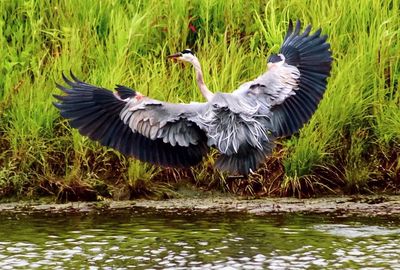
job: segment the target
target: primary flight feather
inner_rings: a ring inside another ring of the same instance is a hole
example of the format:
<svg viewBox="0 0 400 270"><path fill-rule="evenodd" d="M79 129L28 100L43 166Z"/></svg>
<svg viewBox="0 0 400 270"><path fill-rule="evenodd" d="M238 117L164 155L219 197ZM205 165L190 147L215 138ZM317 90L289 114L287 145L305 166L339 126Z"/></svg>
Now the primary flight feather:
<svg viewBox="0 0 400 270"><path fill-rule="evenodd" d="M203 103L177 104L152 99L124 86L117 85L115 92L86 83L78 79L71 73L72 80L62 76L68 86L56 85L66 94L62 96L54 95L60 101L53 104L60 110L61 116L69 120L71 126L78 129L81 134L119 151L126 155L151 163L169 167L189 167L200 163L211 147L217 148L220 154L216 162L217 169L246 175L257 168L271 151L276 137L288 136L296 132L310 119L325 91L332 61L330 47L320 29L310 35L311 26L306 27L302 33L299 20L294 29L291 20L279 54L270 56L267 62L268 70L252 81L243 84L231 93L212 93L204 82L200 62L193 52L187 49L168 57L182 61L191 62L196 72L196 78L200 91L207 101Z"/></svg>

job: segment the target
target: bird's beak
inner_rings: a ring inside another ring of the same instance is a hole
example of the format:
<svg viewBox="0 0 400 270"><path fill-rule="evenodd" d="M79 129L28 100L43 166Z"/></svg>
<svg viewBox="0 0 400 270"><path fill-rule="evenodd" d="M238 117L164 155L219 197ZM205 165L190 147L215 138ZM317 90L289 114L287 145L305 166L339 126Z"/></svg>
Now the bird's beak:
<svg viewBox="0 0 400 270"><path fill-rule="evenodd" d="M182 53L177 53L167 56L168 59L179 60L180 57L182 57Z"/></svg>

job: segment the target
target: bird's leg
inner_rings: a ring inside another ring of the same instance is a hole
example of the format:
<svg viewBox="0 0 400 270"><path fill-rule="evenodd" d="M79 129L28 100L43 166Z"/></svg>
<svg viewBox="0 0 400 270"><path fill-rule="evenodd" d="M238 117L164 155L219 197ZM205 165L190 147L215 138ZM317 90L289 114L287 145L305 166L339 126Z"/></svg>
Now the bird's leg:
<svg viewBox="0 0 400 270"><path fill-rule="evenodd" d="M260 174L258 174L250 168L250 170L248 174L242 175L231 175L227 176L227 180L231 180L244 179L248 178L250 176L256 176Z"/></svg>
<svg viewBox="0 0 400 270"><path fill-rule="evenodd" d="M247 177L243 175L230 175L225 178L228 180L233 180L244 179Z"/></svg>

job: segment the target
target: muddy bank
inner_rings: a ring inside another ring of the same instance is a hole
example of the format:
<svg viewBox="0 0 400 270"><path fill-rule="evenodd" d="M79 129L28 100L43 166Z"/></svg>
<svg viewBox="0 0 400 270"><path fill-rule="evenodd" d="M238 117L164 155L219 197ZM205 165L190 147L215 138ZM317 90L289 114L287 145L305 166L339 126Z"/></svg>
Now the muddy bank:
<svg viewBox="0 0 400 270"><path fill-rule="evenodd" d="M365 196L360 197L335 197L306 199L284 198L269 198L249 200L245 200L234 198L219 198L185 199L174 199L161 201L147 200L123 201L83 202L77 202L62 204L42 204L33 202L27 203L8 203L0 204L0 215L10 215L21 214L25 215L34 214L54 215L59 214L67 215L80 214L109 214L123 212L133 213L138 212L159 212L185 214L208 213L241 213L259 215L264 215L278 213L292 213L325 214L344 216L358 215L359 216L396 216L400 217L400 196Z"/></svg>

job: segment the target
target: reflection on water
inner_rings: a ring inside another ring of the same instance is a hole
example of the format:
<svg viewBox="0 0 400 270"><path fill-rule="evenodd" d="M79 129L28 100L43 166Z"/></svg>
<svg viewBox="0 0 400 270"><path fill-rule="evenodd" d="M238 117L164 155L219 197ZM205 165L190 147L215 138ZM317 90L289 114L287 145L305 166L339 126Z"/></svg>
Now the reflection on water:
<svg viewBox="0 0 400 270"><path fill-rule="evenodd" d="M56 217L16 217L12 218L0 217L0 269L141 269L282 269L329 268L334 269L370 267L377 269L394 268L400 266L400 237L399 239L400 222L377 219L336 219L327 217L290 215L255 217L239 215L202 215L184 216L135 213L137 214L118 214L110 216Z"/></svg>

